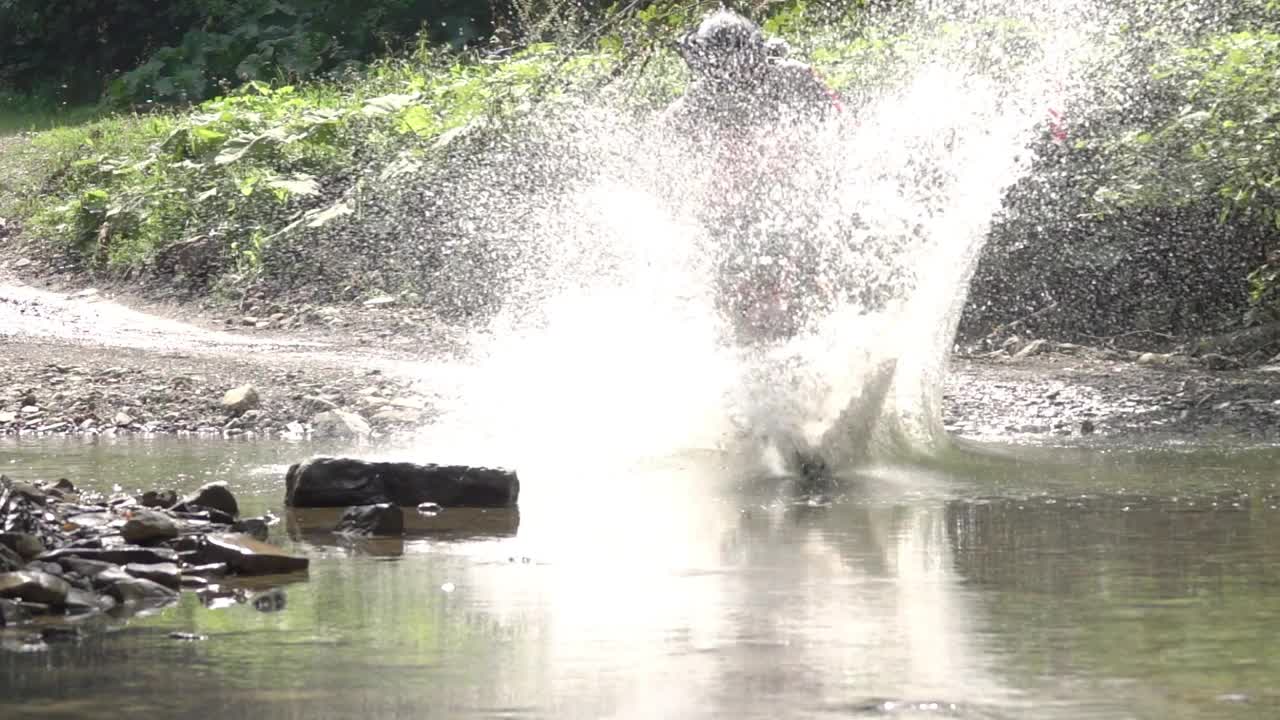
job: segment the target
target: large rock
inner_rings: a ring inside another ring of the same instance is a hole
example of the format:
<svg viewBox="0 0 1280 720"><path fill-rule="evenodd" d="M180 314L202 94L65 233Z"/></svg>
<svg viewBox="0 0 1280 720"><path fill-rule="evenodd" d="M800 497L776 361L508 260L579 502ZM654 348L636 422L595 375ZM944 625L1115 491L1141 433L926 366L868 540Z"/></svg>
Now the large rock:
<svg viewBox="0 0 1280 720"><path fill-rule="evenodd" d="M178 537L178 528L172 519L163 513L147 510L136 510L121 529L121 534L125 541L131 544L146 545Z"/></svg>
<svg viewBox="0 0 1280 720"><path fill-rule="evenodd" d="M308 558L289 555L281 549L243 534L228 533L208 535L199 553L199 563L225 563L230 571L245 575L258 575L283 574L307 570L309 566Z"/></svg>
<svg viewBox="0 0 1280 720"><path fill-rule="evenodd" d="M286 505L296 507L337 507L389 503L400 506L416 506L425 502L432 502L444 507L514 507L518 502L519 482L516 473L507 469L464 466L421 465L411 463L373 462L347 458L316 458L290 467L286 475Z"/></svg>
<svg viewBox="0 0 1280 720"><path fill-rule="evenodd" d="M238 503L225 482L212 482L203 486L176 506L177 510L191 511L195 508L205 508L219 511L234 519L239 513Z"/></svg>
<svg viewBox="0 0 1280 720"><path fill-rule="evenodd" d="M170 562L175 564L178 560L177 552L169 548L130 546L122 546L106 548L68 547L44 553L38 559L62 564L63 559L76 558L101 561L118 565L133 563L153 564Z"/></svg>
<svg viewBox="0 0 1280 720"><path fill-rule="evenodd" d="M334 530L335 533L350 535L371 536L396 536L404 533L404 521L403 512L400 507L389 503L349 507L342 516Z"/></svg>
<svg viewBox="0 0 1280 720"><path fill-rule="evenodd" d="M0 598L19 599L29 602L60 606L64 604L71 587L65 580L47 573L33 570L26 570L0 574Z"/></svg>
<svg viewBox="0 0 1280 720"><path fill-rule="evenodd" d="M352 439L361 439L369 436L372 430L368 422L358 414L342 410L335 409L317 414L310 419L313 436L317 438Z"/></svg>

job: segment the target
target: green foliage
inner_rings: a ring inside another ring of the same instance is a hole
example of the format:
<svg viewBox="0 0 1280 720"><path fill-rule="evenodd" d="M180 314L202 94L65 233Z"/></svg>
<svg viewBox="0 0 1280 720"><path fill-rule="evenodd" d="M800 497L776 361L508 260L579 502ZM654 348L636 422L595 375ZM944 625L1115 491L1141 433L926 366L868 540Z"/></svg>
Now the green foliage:
<svg viewBox="0 0 1280 720"><path fill-rule="evenodd" d="M6 49L0 64L0 87L59 101L91 102L104 98L118 104L161 102L196 102L228 91L246 81L292 82L367 59L412 40L420 30L432 41L459 48L483 38L491 29L491 9L488 0L439 0L427 3L404 0L374 0L356 5L330 0L240 0L153 2L149 0L39 2L35 0L0 0L0 46Z"/></svg>
<svg viewBox="0 0 1280 720"><path fill-rule="evenodd" d="M45 161L46 193L26 212L33 232L64 244L88 264L115 271L161 267L170 248L201 238L217 238L225 270L246 277L262 271L263 255L273 243L294 241L358 212L361 200L358 173L368 171L361 163L374 163L383 179L419 172L430 159L475 136L556 103L585 88L607 82L618 59L617 50L570 54L549 43L533 45L500 60L450 56L423 45L414 54L377 62L357 82L273 86L253 80L237 92L198 104L189 113L124 116L42 134L35 141Z"/></svg>

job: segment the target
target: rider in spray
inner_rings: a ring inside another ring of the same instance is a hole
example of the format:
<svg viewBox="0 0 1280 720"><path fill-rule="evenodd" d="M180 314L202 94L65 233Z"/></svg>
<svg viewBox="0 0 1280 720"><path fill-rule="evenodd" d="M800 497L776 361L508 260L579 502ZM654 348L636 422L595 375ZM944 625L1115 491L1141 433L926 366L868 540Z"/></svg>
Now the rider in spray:
<svg viewBox="0 0 1280 720"><path fill-rule="evenodd" d="M816 214L813 197L797 184L798 170L811 170L820 164L804 155L821 151L810 133L842 110L838 98L807 65L787 58L785 42L766 39L759 26L739 14L723 9L711 13L678 43L678 49L693 75L686 93L665 112L663 122L671 136L683 142L711 171L697 198L699 215L718 240L715 251L717 305L732 323L737 341L750 344L793 336L806 321L807 309L823 303L822 270L815 254L810 222Z"/></svg>

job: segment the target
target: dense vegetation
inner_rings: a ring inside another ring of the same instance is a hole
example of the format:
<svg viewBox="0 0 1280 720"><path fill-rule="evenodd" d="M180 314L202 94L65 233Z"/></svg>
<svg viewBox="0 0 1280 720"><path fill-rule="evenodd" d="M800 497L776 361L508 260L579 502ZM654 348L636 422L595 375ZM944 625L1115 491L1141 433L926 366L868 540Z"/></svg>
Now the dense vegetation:
<svg viewBox="0 0 1280 720"><path fill-rule="evenodd" d="M80 267L238 293L263 282L336 298L397 290L461 306L487 300L460 293L459 256L474 218L444 196L486 181L489 195L552 182L575 167L568 157L552 168L516 148L558 143L557 111L583 96L605 97L623 111L657 109L679 92L686 78L669 42L714 2L563 3L512 0L378 1L356 8L326 0L224 0L214 3L91 2L54 3L0 0L0 99L10 111L49 112L64 124L0 158L0 217L22 219L28 240L50 241ZM1080 339L1181 336L1273 321L1280 313L1280 253L1273 256L1280 219L1280 10L1274 0L1210 3L1168 0L1110 7L1121 25L1111 59L1071 83L1089 88L1067 107L1069 139L1058 143L1047 129L1036 151L1035 172L1011 190L976 278L963 329L972 337L996 328ZM745 7L854 99L872 96L904 78L914 59L931 51L915 25L891 22L908 2L821 3L794 0ZM1023 28L989 15L958 25L951 41L986 48L999 63ZM487 169L497 156L523 159Z"/></svg>

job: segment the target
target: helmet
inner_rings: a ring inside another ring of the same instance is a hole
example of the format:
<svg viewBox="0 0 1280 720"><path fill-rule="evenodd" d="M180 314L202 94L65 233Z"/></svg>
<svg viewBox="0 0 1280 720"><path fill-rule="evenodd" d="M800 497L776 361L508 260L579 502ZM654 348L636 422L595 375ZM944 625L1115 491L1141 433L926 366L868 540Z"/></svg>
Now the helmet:
<svg viewBox="0 0 1280 720"><path fill-rule="evenodd" d="M721 76L734 74L735 70L748 69L764 63L768 55L768 49L761 30L750 20L730 10L722 9L707 15L696 29L685 36L680 43L681 54L693 70L700 74Z"/></svg>

